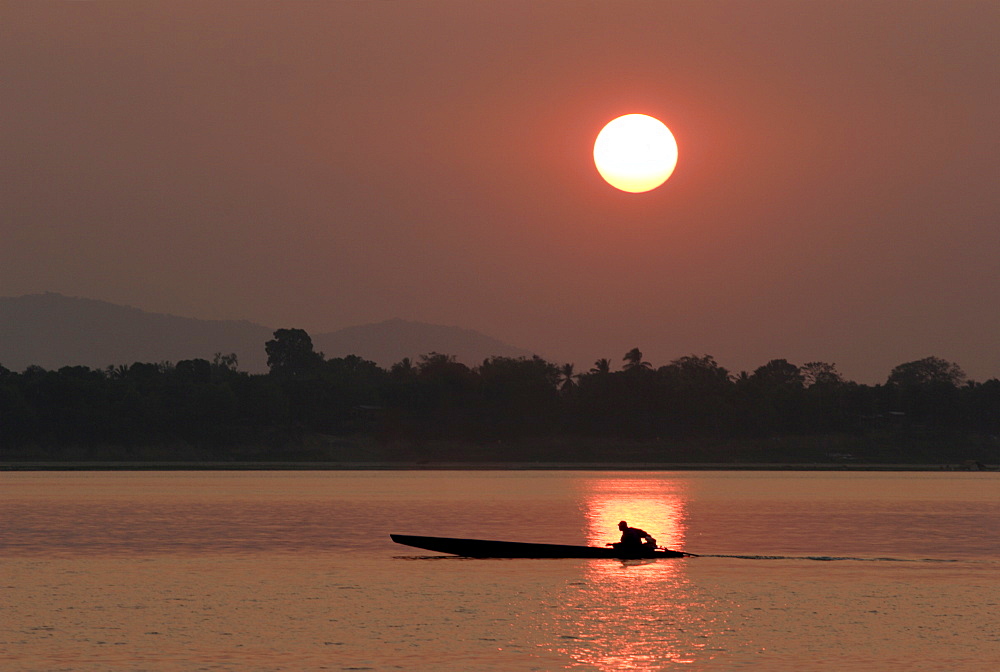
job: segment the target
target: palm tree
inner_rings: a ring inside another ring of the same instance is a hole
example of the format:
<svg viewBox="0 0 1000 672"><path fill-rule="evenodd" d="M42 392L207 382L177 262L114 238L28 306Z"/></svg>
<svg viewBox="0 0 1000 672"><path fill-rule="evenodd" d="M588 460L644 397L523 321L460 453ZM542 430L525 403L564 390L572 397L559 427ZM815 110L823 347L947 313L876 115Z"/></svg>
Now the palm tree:
<svg viewBox="0 0 1000 672"><path fill-rule="evenodd" d="M391 376L398 379L404 379L408 380L415 377L417 369L409 357L404 357L401 361L392 365L390 371Z"/></svg>
<svg viewBox="0 0 1000 672"><path fill-rule="evenodd" d="M606 358L601 358L595 362L594 367L590 369L590 374L605 375L610 374L610 361Z"/></svg>
<svg viewBox="0 0 1000 672"><path fill-rule="evenodd" d="M648 362L643 361L641 351L637 348L633 348L622 358L626 362L623 368L625 371L648 370L652 368L652 365Z"/></svg>
<svg viewBox="0 0 1000 672"><path fill-rule="evenodd" d="M127 377L131 367L127 364L122 364L117 366L109 365L106 369L106 374L108 378L115 379L123 379Z"/></svg>
<svg viewBox="0 0 1000 672"><path fill-rule="evenodd" d="M560 390L565 393L569 392L576 387L576 380L580 378L580 374L574 374L574 366L571 362L563 365L559 370L560 384Z"/></svg>

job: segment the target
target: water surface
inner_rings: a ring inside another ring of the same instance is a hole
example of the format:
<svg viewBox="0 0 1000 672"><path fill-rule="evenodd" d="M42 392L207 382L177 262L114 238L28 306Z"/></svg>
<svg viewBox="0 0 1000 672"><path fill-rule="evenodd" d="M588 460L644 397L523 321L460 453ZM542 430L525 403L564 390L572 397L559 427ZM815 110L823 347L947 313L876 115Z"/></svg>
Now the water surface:
<svg viewBox="0 0 1000 672"><path fill-rule="evenodd" d="M3 473L0 494L0 668L7 670L255 670L358 669L511 670L728 669L809 670L849 666L885 670L985 670L1000 656L1000 475L991 473L661 472L159 472ZM615 538L617 521L624 518L652 533L661 544L703 555L697 558L624 563L610 560L473 560L448 557L392 544L388 532L600 545Z"/></svg>

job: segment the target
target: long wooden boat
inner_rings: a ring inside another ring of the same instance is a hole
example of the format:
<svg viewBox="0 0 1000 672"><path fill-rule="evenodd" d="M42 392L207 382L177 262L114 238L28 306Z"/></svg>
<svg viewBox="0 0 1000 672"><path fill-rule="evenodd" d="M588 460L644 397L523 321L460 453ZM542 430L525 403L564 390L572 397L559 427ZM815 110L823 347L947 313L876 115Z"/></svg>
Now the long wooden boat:
<svg viewBox="0 0 1000 672"><path fill-rule="evenodd" d="M474 558L598 558L621 559L690 557L692 554L666 549L624 549L613 547L601 547L501 541L390 534L391 539L397 543L421 549Z"/></svg>

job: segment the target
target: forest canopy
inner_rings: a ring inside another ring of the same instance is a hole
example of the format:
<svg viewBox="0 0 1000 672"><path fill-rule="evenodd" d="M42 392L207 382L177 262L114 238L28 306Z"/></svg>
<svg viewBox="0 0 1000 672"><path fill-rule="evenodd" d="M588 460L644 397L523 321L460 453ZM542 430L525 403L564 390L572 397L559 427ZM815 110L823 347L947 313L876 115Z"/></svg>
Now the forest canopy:
<svg viewBox="0 0 1000 672"><path fill-rule="evenodd" d="M49 371L33 365L20 373L0 368L0 460L377 460L474 460L719 462L724 461L997 462L1000 445L1000 381L970 382L957 364L933 356L895 366L883 385L864 385L845 380L832 363L770 360L751 372L730 373L709 355L687 355L656 367L635 347L617 361L602 358L586 371L536 358L491 357L472 367L436 351L383 368L357 356L329 358L314 350L310 336L302 329L279 329L265 345L270 373L253 375L240 371L235 355L216 354L213 360L122 364L101 370L75 366Z"/></svg>

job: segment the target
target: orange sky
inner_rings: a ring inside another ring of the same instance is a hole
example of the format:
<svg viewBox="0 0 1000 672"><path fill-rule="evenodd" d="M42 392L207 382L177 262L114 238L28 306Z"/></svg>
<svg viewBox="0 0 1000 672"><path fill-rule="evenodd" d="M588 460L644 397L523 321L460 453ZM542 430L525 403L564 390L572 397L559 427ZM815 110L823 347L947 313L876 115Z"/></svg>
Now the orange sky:
<svg viewBox="0 0 1000 672"><path fill-rule="evenodd" d="M586 371L599 356L616 361L637 345L656 366L686 354L710 354L735 373L775 359L834 362L849 379L881 383L896 364L933 355L957 362L976 380L1000 376L1000 132L1000 14L993 0L637 2L170 2L7 3L0 5L0 296L52 291L192 317L249 320L274 327L301 327L315 333L394 317L472 328ZM606 121L632 111L663 119L678 139L680 158L674 177L653 193L629 195L604 184L591 163L592 141Z"/></svg>

